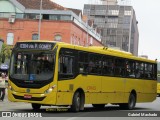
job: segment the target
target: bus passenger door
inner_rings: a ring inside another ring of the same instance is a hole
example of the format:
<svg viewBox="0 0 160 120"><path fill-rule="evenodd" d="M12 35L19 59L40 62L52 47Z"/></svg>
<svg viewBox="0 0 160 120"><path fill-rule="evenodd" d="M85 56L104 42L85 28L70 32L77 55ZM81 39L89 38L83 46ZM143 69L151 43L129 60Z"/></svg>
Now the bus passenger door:
<svg viewBox="0 0 160 120"><path fill-rule="evenodd" d="M58 81L57 85L58 83L57 98L57 105L68 105L72 104L73 88L74 87L73 82L75 75L75 61L74 50L65 48L62 48L60 51L58 61Z"/></svg>

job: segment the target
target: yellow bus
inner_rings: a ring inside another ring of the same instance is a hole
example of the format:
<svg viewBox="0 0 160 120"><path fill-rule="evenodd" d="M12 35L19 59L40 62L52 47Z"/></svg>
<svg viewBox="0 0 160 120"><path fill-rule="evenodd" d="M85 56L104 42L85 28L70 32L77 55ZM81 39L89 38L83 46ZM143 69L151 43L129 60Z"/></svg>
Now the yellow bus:
<svg viewBox="0 0 160 120"><path fill-rule="evenodd" d="M157 74L157 94L160 98L160 74Z"/></svg>
<svg viewBox="0 0 160 120"><path fill-rule="evenodd" d="M12 52L11 61L10 60L9 78L8 99L13 102L24 102L31 103L33 109L40 109L41 105L66 106L70 106L71 111L77 112L84 109L84 104L92 104L96 108L102 108L109 103L119 105L123 109L134 109L136 103L147 102L151 102L155 100L157 95L157 63L158 62L134 56L130 53L111 49L104 47L86 47L71 45L66 43L56 42L43 41L37 40L38 41L21 42L17 42Z"/></svg>

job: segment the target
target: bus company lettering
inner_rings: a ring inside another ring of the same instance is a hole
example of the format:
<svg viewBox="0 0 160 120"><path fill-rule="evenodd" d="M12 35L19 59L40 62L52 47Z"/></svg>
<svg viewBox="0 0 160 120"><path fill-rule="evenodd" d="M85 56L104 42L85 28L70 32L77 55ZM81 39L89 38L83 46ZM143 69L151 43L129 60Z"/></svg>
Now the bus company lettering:
<svg viewBox="0 0 160 120"><path fill-rule="evenodd" d="M39 44L39 49L51 49L51 44Z"/></svg>
<svg viewBox="0 0 160 120"><path fill-rule="evenodd" d="M96 90L96 86L87 86L87 90Z"/></svg>
<svg viewBox="0 0 160 120"><path fill-rule="evenodd" d="M28 44L20 44L20 48L28 48Z"/></svg>
<svg viewBox="0 0 160 120"><path fill-rule="evenodd" d="M32 44L28 44L22 43L21 45L20 43L20 48L25 49L34 49L38 46L35 44L36 45Z"/></svg>
<svg viewBox="0 0 160 120"><path fill-rule="evenodd" d="M36 44L26 43L22 43L21 45L20 43L20 48L23 49L36 49L49 50L53 47L52 46L51 44L41 43L42 44L38 44L34 43Z"/></svg>

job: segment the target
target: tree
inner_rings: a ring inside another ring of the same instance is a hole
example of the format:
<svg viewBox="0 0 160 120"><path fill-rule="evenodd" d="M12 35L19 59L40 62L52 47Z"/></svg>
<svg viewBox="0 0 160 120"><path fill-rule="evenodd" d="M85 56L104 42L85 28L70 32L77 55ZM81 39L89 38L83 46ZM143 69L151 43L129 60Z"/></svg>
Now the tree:
<svg viewBox="0 0 160 120"><path fill-rule="evenodd" d="M2 47L0 55L0 62L5 63L3 62L7 59L10 59L12 46L8 46L8 45L4 43L2 46Z"/></svg>

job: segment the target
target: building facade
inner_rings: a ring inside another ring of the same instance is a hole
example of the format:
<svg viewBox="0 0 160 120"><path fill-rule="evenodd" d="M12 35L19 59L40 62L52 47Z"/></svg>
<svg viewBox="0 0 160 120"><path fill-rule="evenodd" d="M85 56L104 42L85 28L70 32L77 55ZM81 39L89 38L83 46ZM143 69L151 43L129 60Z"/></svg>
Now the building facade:
<svg viewBox="0 0 160 120"><path fill-rule="evenodd" d="M83 14L87 16L88 16L88 20L92 20L97 27L102 29L101 36L102 34L102 42L104 46L117 47L125 51L131 52L132 53L137 56L138 56L138 47L139 35L137 23L135 12L132 6L117 5L117 4L116 0L103 0L103 3L105 3L101 5L85 4L84 7Z"/></svg>
<svg viewBox="0 0 160 120"><path fill-rule="evenodd" d="M8 44L9 45L14 45L17 41L26 40L38 40L36 39L44 40L57 41L64 42L76 45L88 46L91 45L101 46L101 37L99 33L98 33L89 26L84 22L82 20L82 15L80 10L74 9L65 8L49 0L42 0L42 4L40 0L0 0L0 38L4 40L4 42Z"/></svg>

